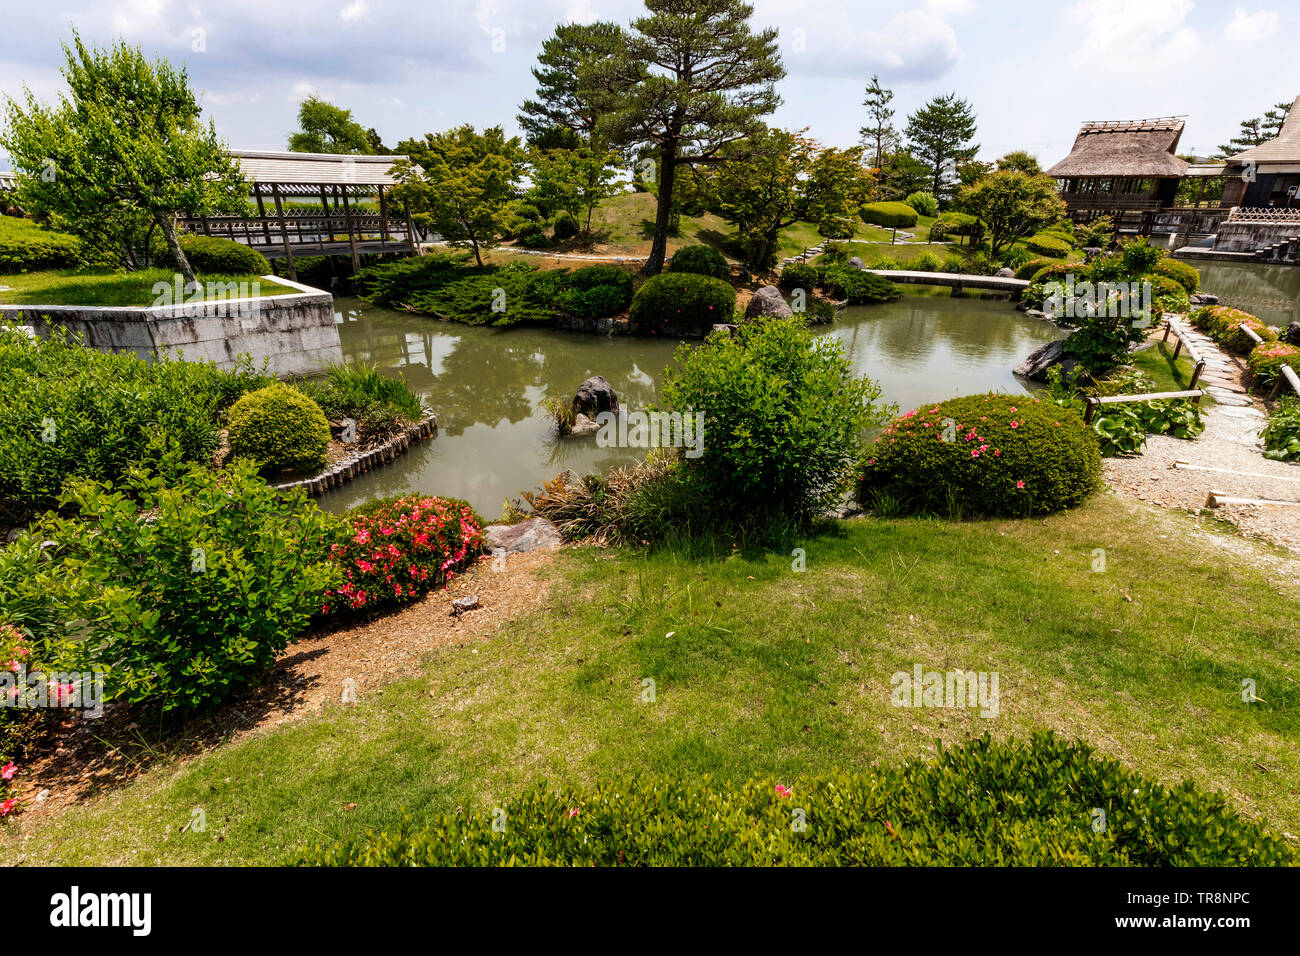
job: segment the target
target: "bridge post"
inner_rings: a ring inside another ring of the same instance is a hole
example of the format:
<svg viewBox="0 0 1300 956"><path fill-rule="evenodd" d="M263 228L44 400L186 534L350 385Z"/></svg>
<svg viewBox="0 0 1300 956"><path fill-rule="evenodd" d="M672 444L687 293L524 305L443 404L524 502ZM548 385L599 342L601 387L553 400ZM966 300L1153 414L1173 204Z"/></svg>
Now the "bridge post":
<svg viewBox="0 0 1300 956"><path fill-rule="evenodd" d="M963 285L959 280L952 285L951 297L964 297L965 293L964 292Z"/></svg>

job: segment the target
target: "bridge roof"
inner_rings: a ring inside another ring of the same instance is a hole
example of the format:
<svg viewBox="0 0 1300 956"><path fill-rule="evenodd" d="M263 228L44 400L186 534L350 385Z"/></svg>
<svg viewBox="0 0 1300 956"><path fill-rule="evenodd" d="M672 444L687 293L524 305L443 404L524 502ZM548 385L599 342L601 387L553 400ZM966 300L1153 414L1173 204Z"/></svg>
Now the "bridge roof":
<svg viewBox="0 0 1300 956"><path fill-rule="evenodd" d="M237 160L246 180L269 186L392 186L397 182L390 171L394 161L408 158L404 156L375 156L304 153L279 151L230 150L230 156Z"/></svg>

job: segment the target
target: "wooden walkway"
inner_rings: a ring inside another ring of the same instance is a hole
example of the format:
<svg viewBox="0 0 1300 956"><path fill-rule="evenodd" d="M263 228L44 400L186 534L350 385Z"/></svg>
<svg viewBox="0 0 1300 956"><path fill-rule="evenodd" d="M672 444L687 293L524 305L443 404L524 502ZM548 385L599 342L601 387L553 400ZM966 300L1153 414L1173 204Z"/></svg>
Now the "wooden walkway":
<svg viewBox="0 0 1300 956"><path fill-rule="evenodd" d="M1028 280L1004 277L917 271L867 269L863 271L883 277L900 284L917 284L950 287L957 295L967 288L1014 293L1021 291L1030 284Z"/></svg>

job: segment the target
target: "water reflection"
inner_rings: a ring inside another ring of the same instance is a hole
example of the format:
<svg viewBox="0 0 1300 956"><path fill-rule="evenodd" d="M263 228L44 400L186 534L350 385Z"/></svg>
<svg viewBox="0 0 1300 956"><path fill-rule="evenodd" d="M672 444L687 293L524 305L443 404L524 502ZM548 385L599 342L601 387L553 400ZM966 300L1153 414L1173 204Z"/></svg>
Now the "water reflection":
<svg viewBox="0 0 1300 956"><path fill-rule="evenodd" d="M550 395L568 400L582 381L595 373L607 377L629 411L644 408L657 400L659 376L672 359L677 342L652 339L595 336L544 329L473 328L371 306L354 299L337 299L337 316L345 359L372 362L401 375L439 415L440 437L320 499L323 506L337 512L374 497L411 489L464 498L490 518L499 514L503 501L568 467L580 473L599 472L640 459L641 449L597 448L594 436L558 441L553 436L540 403ZM881 384L885 399L906 408L942 398L988 390L1023 393L1024 387L1010 369L1040 344L1064 334L1049 324L1022 316L1005 301L976 298L953 299L946 295L908 296L893 304L846 309L825 332L843 343L858 374L869 375Z"/></svg>
<svg viewBox="0 0 1300 956"><path fill-rule="evenodd" d="M1220 304L1240 309L1258 317L1269 325L1284 326L1300 320L1300 267L1295 266L1226 262L1197 262L1196 266L1202 275L1200 290L1219 296Z"/></svg>

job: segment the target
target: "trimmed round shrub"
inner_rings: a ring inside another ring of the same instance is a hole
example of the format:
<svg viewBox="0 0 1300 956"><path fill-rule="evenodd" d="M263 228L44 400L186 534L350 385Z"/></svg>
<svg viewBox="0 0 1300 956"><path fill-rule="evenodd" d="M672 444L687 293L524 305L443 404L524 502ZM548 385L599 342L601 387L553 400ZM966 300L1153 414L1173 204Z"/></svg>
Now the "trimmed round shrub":
<svg viewBox="0 0 1300 956"><path fill-rule="evenodd" d="M577 236L580 231L579 225L573 214L566 212L561 212L556 218L554 226L554 235L557 240L566 240Z"/></svg>
<svg viewBox="0 0 1300 956"><path fill-rule="evenodd" d="M1075 283L1096 278L1090 266L1082 263L1053 263L1044 267L1032 275L1031 281L1035 283L1043 283L1053 281L1065 282L1068 276L1073 275Z"/></svg>
<svg viewBox="0 0 1300 956"><path fill-rule="evenodd" d="M547 232L544 225L539 222L526 222L516 231L515 236L517 244L529 248L546 248L552 244L551 236Z"/></svg>
<svg viewBox="0 0 1300 956"><path fill-rule="evenodd" d="M1190 300L1185 288L1172 278L1152 273L1142 277L1142 282L1149 282L1151 286L1151 298L1153 317L1157 318L1164 313L1186 313L1190 308Z"/></svg>
<svg viewBox="0 0 1300 956"><path fill-rule="evenodd" d="M1189 264L1172 258L1166 257L1157 262L1151 271L1155 274L1167 277L1179 283L1189 295L1197 292L1200 282L1200 275L1198 270Z"/></svg>
<svg viewBox="0 0 1300 956"><path fill-rule="evenodd" d="M1034 280L1038 272L1053 264L1044 259L1036 258L1025 263L1016 269L1015 276L1018 279L1029 280Z"/></svg>
<svg viewBox="0 0 1300 956"><path fill-rule="evenodd" d="M323 613L334 614L390 607L414 601L430 591L443 587L454 574L472 564L483 549L485 520L465 501L411 493L369 501L347 513L341 539L330 548L330 560L338 569L342 582L325 594Z"/></svg>
<svg viewBox="0 0 1300 956"><path fill-rule="evenodd" d="M1072 250L1072 245L1068 240L1058 235L1053 235L1046 233L1038 233L1026 239L1025 244L1030 251L1038 255L1054 258L1065 258Z"/></svg>
<svg viewBox="0 0 1300 956"><path fill-rule="evenodd" d="M729 280L731 273L729 265L720 252L709 245L697 244L684 247L674 253L668 271L678 273L696 274L722 280Z"/></svg>
<svg viewBox="0 0 1300 956"><path fill-rule="evenodd" d="M631 330L644 334L672 331L702 334L708 332L714 324L730 322L735 310L736 292L730 284L720 279L688 272L669 272L653 277L644 283L633 299L629 315Z"/></svg>
<svg viewBox="0 0 1300 956"><path fill-rule="evenodd" d="M908 228L915 225L918 221L918 213L913 207L903 202L876 202L863 205L861 209L861 216L865 222L877 225L886 228Z"/></svg>
<svg viewBox="0 0 1300 956"><path fill-rule="evenodd" d="M820 276L818 268L810 263L796 262L787 265L783 268L778 283L785 288L802 288L810 292L820 284Z"/></svg>
<svg viewBox="0 0 1300 956"><path fill-rule="evenodd" d="M901 297L902 293L898 286L889 280L871 273L848 266L838 266L826 271L823 277L823 287L827 295L835 299L845 300L850 304L876 304L896 300Z"/></svg>
<svg viewBox="0 0 1300 956"><path fill-rule="evenodd" d="M194 271L201 274L254 275L266 275L271 273L271 267L267 259L258 251L235 241L221 238L186 234L179 237L179 244ZM177 268L176 263L163 244L158 257L159 264L166 268Z"/></svg>
<svg viewBox="0 0 1300 956"><path fill-rule="evenodd" d="M1300 347L1275 340L1256 345L1249 355L1247 363L1255 383L1261 386L1271 386L1281 374L1281 366L1290 365L1293 370L1300 373Z"/></svg>
<svg viewBox="0 0 1300 956"><path fill-rule="evenodd" d="M927 191L917 191L906 196L904 202L915 210L920 216L933 217L938 214L938 202L934 195Z"/></svg>
<svg viewBox="0 0 1300 956"><path fill-rule="evenodd" d="M0 215L0 273L13 273L37 270L72 267L79 264L81 253L81 242L74 236L45 229L28 219Z"/></svg>
<svg viewBox="0 0 1300 956"><path fill-rule="evenodd" d="M558 296L558 303L563 310L572 315L584 317L606 317L619 314L631 303L634 291L632 275L616 266L598 265L575 270L568 278L568 285Z"/></svg>
<svg viewBox="0 0 1300 956"><path fill-rule="evenodd" d="M1145 777L1083 743L1040 732L1026 740L981 738L941 750L933 762L919 760L807 778L754 777L739 786L692 775L614 777L586 790L550 791L543 782L504 803L505 829L497 812L446 813L421 826L398 825L340 843L294 851L287 862L315 866L505 866L509 865L722 867L819 866L1234 866L1295 865L1296 853L1283 838L1236 811L1221 793L1206 793L1187 781L1171 788ZM1089 823L1100 807L1108 825L1096 833ZM802 809L807 827L791 827L792 810Z"/></svg>
<svg viewBox="0 0 1300 956"><path fill-rule="evenodd" d="M240 397L231 407L228 416L228 439L233 457L253 460L266 473L319 471L326 463L326 451L331 437L329 425L319 405L297 390L280 381Z"/></svg>
<svg viewBox="0 0 1300 956"><path fill-rule="evenodd" d="M1101 460L1098 438L1075 411L1028 396L1011 396L991 393L947 400L910 411L892 422L876 440L863 465L858 499L868 507L887 497L903 510L979 516L1019 516L1048 514L1078 505L1099 487Z"/></svg>
<svg viewBox="0 0 1300 956"><path fill-rule="evenodd" d="M937 241L954 236L969 236L980 231L981 221L975 216L965 213L949 210L939 215L930 228L930 241Z"/></svg>

